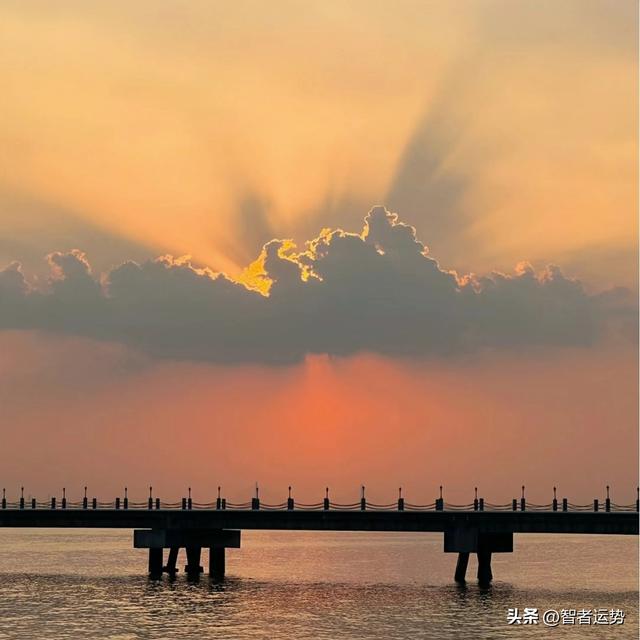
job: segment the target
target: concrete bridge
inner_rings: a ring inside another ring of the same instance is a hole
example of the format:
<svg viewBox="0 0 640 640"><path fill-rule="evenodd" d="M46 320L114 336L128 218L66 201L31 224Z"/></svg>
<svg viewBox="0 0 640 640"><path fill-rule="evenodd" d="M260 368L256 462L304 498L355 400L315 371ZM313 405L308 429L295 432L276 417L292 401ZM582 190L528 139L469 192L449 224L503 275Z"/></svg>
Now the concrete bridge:
<svg viewBox="0 0 640 640"><path fill-rule="evenodd" d="M296 503L289 493L286 503L262 504L257 494L247 503L232 503L219 496L213 503L196 503L190 496L178 502L165 503L150 495L146 502L130 502L125 488L125 498L106 503L85 497L80 501L67 501L64 489L62 499L39 502L34 498L25 501L23 491L19 500L8 502L4 492L0 512L0 527L121 528L134 530L134 547L149 549L149 577L159 580L164 572L175 577L179 548L185 548L187 558L186 573L189 578L198 579L203 570L200 564L202 547L209 548L209 576L217 581L225 577L225 549L240 548L242 529L280 530L341 531L443 532L445 552L458 554L454 580L464 583L470 554L475 553L478 559L478 582L487 584L492 580L491 559L493 553L513 552L513 534L548 533L638 535L638 502L628 505L618 505L608 498L585 505L579 505L555 498L548 504L534 504L526 501L523 488L522 497L506 504L491 504L476 496L471 504L461 505L445 503L442 494L431 503L422 505L406 502L400 495L397 502L386 504L369 503L365 498L363 487L360 502L344 504L330 502L327 492L322 502L310 504ZM164 549L169 550L165 563Z"/></svg>

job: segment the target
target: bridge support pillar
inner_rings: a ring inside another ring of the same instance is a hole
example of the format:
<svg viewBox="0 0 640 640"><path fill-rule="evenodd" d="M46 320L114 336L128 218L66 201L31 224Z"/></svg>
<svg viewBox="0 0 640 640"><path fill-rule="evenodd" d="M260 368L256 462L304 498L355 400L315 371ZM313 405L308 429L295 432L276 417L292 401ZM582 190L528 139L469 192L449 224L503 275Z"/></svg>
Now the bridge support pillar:
<svg viewBox="0 0 640 640"><path fill-rule="evenodd" d="M225 565L226 561L225 554L225 547L214 546L216 547L210 547L209 552L209 571L210 579L218 581L223 580L225 575Z"/></svg>
<svg viewBox="0 0 640 640"><path fill-rule="evenodd" d="M189 579L198 579L204 568L200 565L201 553L201 546L186 546L187 564L185 567L185 571Z"/></svg>
<svg viewBox="0 0 640 640"><path fill-rule="evenodd" d="M454 579L456 583L464 584L466 581L466 575L469 559L469 552L460 552L458 555Z"/></svg>
<svg viewBox="0 0 640 640"><path fill-rule="evenodd" d="M476 553L478 560L478 571L477 576L480 584L488 584L492 581L491 559L492 553L508 553L513 551L513 533L485 532L481 531L464 523L457 527L445 530L444 541L444 551L450 553L459 553L454 578L456 582L464 583L470 553Z"/></svg>
<svg viewBox="0 0 640 640"><path fill-rule="evenodd" d="M149 574L150 578L155 579L160 579L162 575L163 563L163 548L149 548L149 561L148 566Z"/></svg>
<svg viewBox="0 0 640 640"><path fill-rule="evenodd" d="M482 585L487 585L491 582L493 577L491 567L491 559L492 553L489 551L478 551L477 555L478 561L478 570L477 574L478 582Z"/></svg>
<svg viewBox="0 0 640 640"><path fill-rule="evenodd" d="M240 548L240 531L236 530L208 529L153 529L149 530L134 530L134 548L149 548L149 571L155 574L159 572L161 576L163 570L174 578L177 571L176 565L179 548L186 548L187 562L185 569L188 577L192 579L199 577L203 570L201 564L201 552L203 547L210 548L210 556L209 567L211 576L215 579L223 579L225 572L225 548ZM162 567L163 549L169 548L167 564Z"/></svg>
<svg viewBox="0 0 640 640"><path fill-rule="evenodd" d="M167 573L173 579L178 571L177 564L177 560L179 549L179 547L170 547L168 556L167 563L163 568L163 571Z"/></svg>

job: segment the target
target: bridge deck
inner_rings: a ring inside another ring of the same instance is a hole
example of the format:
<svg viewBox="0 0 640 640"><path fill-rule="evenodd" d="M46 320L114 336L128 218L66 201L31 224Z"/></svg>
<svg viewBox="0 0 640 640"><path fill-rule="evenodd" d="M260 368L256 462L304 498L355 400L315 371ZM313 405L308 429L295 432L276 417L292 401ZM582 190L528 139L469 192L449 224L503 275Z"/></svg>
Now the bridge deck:
<svg viewBox="0 0 640 640"><path fill-rule="evenodd" d="M185 510L161 509L157 510L75 509L8 509L0 511L0 527L19 527L193 529L248 529L271 530L437 532L470 527L486 533L557 533L638 535L638 512L577 512L527 511L505 512L477 511L471 512L449 511L410 512L404 511L331 511Z"/></svg>

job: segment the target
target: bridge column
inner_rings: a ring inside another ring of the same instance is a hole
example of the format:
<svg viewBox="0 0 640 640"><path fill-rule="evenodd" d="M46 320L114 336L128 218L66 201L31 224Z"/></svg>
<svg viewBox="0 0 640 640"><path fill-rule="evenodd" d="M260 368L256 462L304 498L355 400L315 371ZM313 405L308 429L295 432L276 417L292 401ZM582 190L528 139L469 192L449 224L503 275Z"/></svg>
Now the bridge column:
<svg viewBox="0 0 640 640"><path fill-rule="evenodd" d="M160 579L162 575L163 563L163 548L149 548L149 561L148 565L149 573L149 577L152 579Z"/></svg>
<svg viewBox="0 0 640 640"><path fill-rule="evenodd" d="M488 585L492 580L491 559L492 553L489 551L478 551L477 555L478 561L478 568L477 577L480 584Z"/></svg>
<svg viewBox="0 0 640 640"><path fill-rule="evenodd" d="M185 567L185 571L189 579L197 579L203 571L203 567L200 565L201 553L201 546L186 546L187 564Z"/></svg>
<svg viewBox="0 0 640 640"><path fill-rule="evenodd" d="M454 577L455 582L462 584L466 583L466 573L468 565L470 553L466 552L459 552Z"/></svg>
<svg viewBox="0 0 640 640"><path fill-rule="evenodd" d="M167 573L170 578L175 578L176 573L178 572L177 565L177 560L179 551L179 547L170 547L168 557L167 564L163 567L163 571Z"/></svg>
<svg viewBox="0 0 640 640"><path fill-rule="evenodd" d="M492 581L491 558L493 553L508 553L513 552L513 533L482 532L473 527L462 524L457 527L445 530L444 537L444 552L449 553L458 553L458 558L454 576L455 582L464 583L470 553L476 553L478 560L478 571L477 576L480 584L488 584Z"/></svg>
<svg viewBox="0 0 640 640"><path fill-rule="evenodd" d="M187 562L185 568L188 578L197 579L204 569L200 566L202 547L210 548L210 555L209 566L211 575L216 579L223 579L225 571L225 548L240 548L240 531L236 530L206 529L152 529L150 530L134 530L134 547L157 550L154 556L150 551L150 572L153 557L155 563L160 562L160 574L163 570L171 576L175 578L177 558L180 548L186 548ZM162 551L165 547L170 549L166 566L162 568ZM154 564L154 572L158 569Z"/></svg>
<svg viewBox="0 0 640 640"><path fill-rule="evenodd" d="M209 552L209 573L210 579L216 580L216 581L224 579L225 573L225 563L226 565L225 551L225 547L214 546L216 547L210 547Z"/></svg>

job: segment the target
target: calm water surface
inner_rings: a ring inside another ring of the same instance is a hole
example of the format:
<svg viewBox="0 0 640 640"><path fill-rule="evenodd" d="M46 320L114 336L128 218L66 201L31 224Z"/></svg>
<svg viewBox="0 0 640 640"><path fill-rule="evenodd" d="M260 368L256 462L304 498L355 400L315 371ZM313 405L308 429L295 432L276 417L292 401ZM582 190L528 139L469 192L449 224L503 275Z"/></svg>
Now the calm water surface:
<svg viewBox="0 0 640 640"><path fill-rule="evenodd" d="M146 577L146 551L132 549L132 532L101 530L0 530L0 639L50 640L65 639L199 639L348 640L435 638L638 638L638 542L637 537L516 535L514 554L493 555L494 584L481 590L472 579L464 589L451 584L456 556L442 553L442 534L242 532L243 549L227 551L227 579L220 585L210 584L206 576L198 584L190 584L182 574L174 581L150 582ZM540 609L620 608L626 612L626 623L616 626L509 626L506 622L507 608L528 606ZM477 563L471 558L468 577L474 578Z"/></svg>

